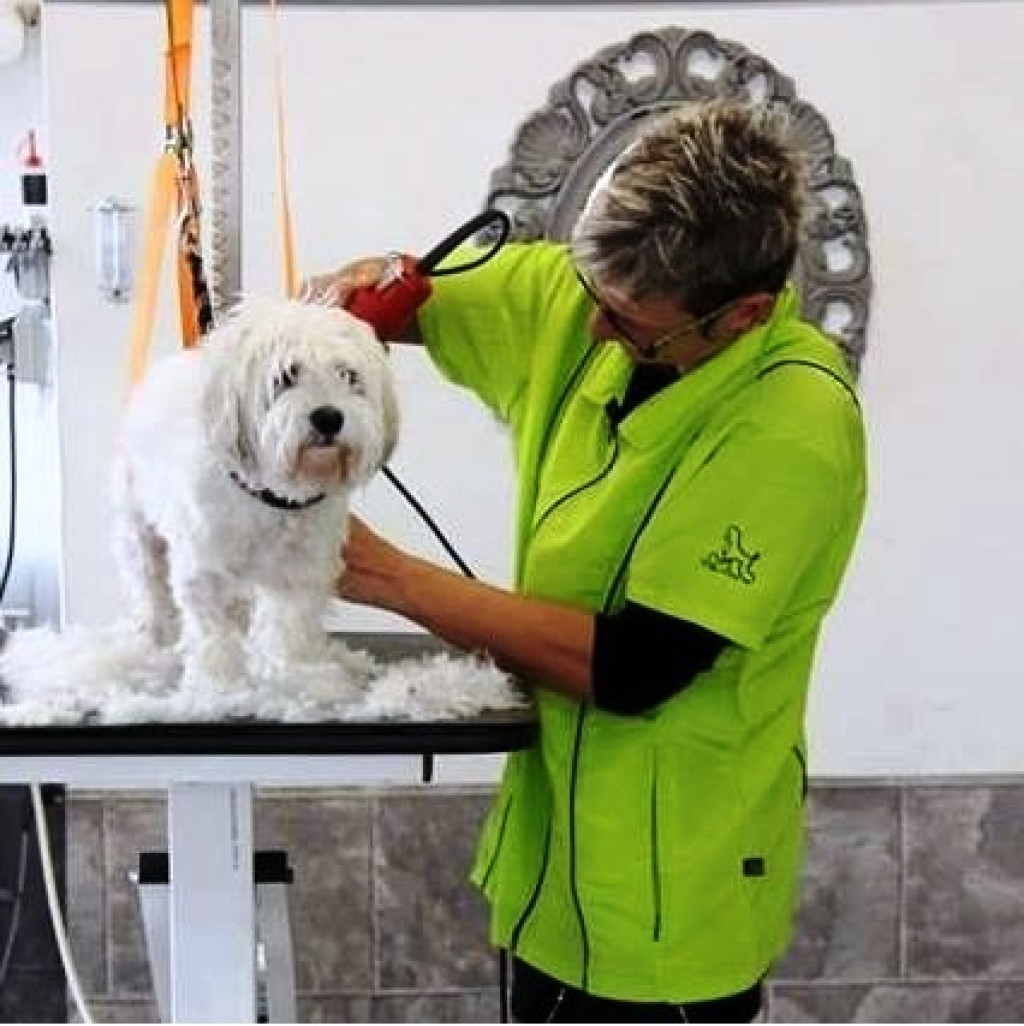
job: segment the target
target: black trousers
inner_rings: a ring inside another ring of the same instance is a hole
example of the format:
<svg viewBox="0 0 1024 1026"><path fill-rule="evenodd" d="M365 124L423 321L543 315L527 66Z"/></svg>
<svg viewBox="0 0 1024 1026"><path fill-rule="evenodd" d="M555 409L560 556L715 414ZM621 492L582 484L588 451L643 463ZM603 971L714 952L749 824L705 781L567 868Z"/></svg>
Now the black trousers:
<svg viewBox="0 0 1024 1026"><path fill-rule="evenodd" d="M510 1008L514 1022L529 1023L742 1023L753 1021L761 1009L762 989L760 982L742 992L713 1000L683 1004L630 1002L595 996L564 984L517 958L513 958Z"/></svg>

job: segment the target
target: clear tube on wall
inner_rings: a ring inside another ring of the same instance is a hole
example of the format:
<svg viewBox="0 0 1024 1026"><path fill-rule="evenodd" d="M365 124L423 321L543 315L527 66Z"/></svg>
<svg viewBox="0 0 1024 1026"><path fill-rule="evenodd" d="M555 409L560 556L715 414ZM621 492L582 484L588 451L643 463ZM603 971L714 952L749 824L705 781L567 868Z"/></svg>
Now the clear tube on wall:
<svg viewBox="0 0 1024 1026"><path fill-rule="evenodd" d="M133 208L109 196L94 208L95 224L97 282L100 291L109 302L126 302L130 298L133 283L132 270L132 234Z"/></svg>

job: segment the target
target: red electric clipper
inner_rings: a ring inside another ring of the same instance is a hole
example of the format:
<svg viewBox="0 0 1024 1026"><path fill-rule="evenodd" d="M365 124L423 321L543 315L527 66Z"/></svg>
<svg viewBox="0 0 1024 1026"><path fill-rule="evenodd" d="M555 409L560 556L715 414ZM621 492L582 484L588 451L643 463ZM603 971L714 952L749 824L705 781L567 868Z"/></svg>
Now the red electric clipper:
<svg viewBox="0 0 1024 1026"><path fill-rule="evenodd" d="M500 210L489 209L468 221L419 259L405 254L391 254L384 275L377 284L354 289L344 305L348 311L371 325L381 340L396 339L408 324L418 308L429 298L432 288L430 278L464 272L479 266L495 255L508 238L511 226L508 216ZM496 237L490 249L477 259L451 268L439 268L440 263L466 240L492 225L496 226Z"/></svg>

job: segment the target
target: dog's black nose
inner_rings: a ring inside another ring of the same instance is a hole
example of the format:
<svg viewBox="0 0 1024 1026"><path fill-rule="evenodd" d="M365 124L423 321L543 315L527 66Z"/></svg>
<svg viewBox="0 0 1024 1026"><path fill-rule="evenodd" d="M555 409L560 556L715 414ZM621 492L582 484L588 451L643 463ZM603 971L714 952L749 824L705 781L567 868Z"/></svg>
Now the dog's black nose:
<svg viewBox="0 0 1024 1026"><path fill-rule="evenodd" d="M316 433L326 438L333 438L341 430L344 420L342 412L334 406L323 406L310 411L309 420Z"/></svg>

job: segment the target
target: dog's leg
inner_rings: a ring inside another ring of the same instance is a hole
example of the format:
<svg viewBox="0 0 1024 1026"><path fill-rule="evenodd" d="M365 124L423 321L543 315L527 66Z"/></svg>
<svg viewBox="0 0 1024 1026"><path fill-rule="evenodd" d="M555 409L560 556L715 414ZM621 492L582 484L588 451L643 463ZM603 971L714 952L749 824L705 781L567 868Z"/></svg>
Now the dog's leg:
<svg viewBox="0 0 1024 1026"><path fill-rule="evenodd" d="M251 637L252 662L279 693L300 695L304 700L325 701L336 707L339 702L360 700L376 667L374 661L365 655L354 653L327 633L323 621L330 600L326 586L321 590L291 592L278 588L261 590Z"/></svg>
<svg viewBox="0 0 1024 1026"><path fill-rule="evenodd" d="M182 688L187 690L224 692L244 690L249 683L244 650L244 639L250 616L249 602L246 590L241 589L229 573L194 569L174 578L174 588L181 611Z"/></svg>
<svg viewBox="0 0 1024 1026"><path fill-rule="evenodd" d="M306 521L301 534L295 530L289 547L280 553L274 563L263 568L258 578L256 612L251 633L251 650L254 661L268 676L287 679L289 670L299 666L311 667L331 660L332 647L324 626L324 617L330 601L341 545L336 526L336 513Z"/></svg>
<svg viewBox="0 0 1024 1026"><path fill-rule="evenodd" d="M322 623L328 600L327 591L295 591L264 587L261 591L251 636L254 657L271 674L277 676L291 667L323 661L327 654L327 636Z"/></svg>
<svg viewBox="0 0 1024 1026"><path fill-rule="evenodd" d="M177 641L180 628L178 610L170 585L166 542L136 510L129 510L121 517L114 535L114 554L122 579L127 605L135 627L146 640L157 647L170 647Z"/></svg>

